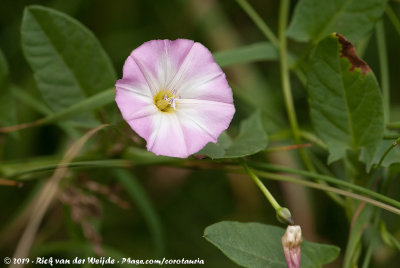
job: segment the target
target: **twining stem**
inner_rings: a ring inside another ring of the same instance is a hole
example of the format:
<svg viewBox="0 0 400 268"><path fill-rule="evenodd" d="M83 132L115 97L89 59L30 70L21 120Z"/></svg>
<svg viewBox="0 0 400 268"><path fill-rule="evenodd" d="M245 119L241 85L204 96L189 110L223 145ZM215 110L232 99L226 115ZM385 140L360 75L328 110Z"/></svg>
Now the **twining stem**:
<svg viewBox="0 0 400 268"><path fill-rule="evenodd" d="M287 208L281 207L274 197L253 171L248 167L247 163L243 160L242 159L241 163L245 171L252 179L258 187L263 193L274 209L275 209L278 220L282 221L285 223L289 224L293 224L294 223L290 212Z"/></svg>
<svg viewBox="0 0 400 268"><path fill-rule="evenodd" d="M279 42L275 35L274 34L268 26L252 7L246 0L236 0L238 3L247 14L253 21L256 25L262 32L273 45L277 48L279 48Z"/></svg>
<svg viewBox="0 0 400 268"><path fill-rule="evenodd" d="M297 120L295 112L290 83L288 67L287 60L287 47L285 34L287 21L288 12L289 4L289 0L282 0L281 3L279 13L279 28L278 35L279 33L280 51L280 63L281 79L285 101L286 108L288 115L290 124L296 143L300 143L300 138Z"/></svg>
<svg viewBox="0 0 400 268"><path fill-rule="evenodd" d="M257 162L250 162L249 160L248 164L256 170L265 170L278 172L282 172L300 175L306 177L313 178L317 180L331 183L336 185L345 187L347 188L372 197L392 205L400 209L400 202L378 193L368 189L351 183L343 180L337 179L332 177L311 172L308 171L295 169L282 166L263 163Z"/></svg>
<svg viewBox="0 0 400 268"><path fill-rule="evenodd" d="M390 93L389 72L389 68L388 64L386 44L385 37L384 25L381 19L376 25L376 33L378 53L379 55L380 73L382 92L383 98L384 116L384 120L385 126L389 122L390 118Z"/></svg>
<svg viewBox="0 0 400 268"><path fill-rule="evenodd" d="M400 209L370 198L357 194L329 186L321 184L294 178L292 177L281 175L267 172L259 171L255 171L260 177L264 177L270 179L280 181L284 181L293 183L321 190L335 193L341 195L356 199L373 205L379 207L396 214L400 216Z"/></svg>
<svg viewBox="0 0 400 268"><path fill-rule="evenodd" d="M285 104L288 116L294 139L297 145L301 143L301 138L300 134L296 115L291 90L288 64L287 55L287 42L285 34L287 25L290 0L281 0L280 5L279 14L279 18L278 37L280 45L279 53L280 55L280 70L282 86L285 102ZM311 171L315 170L312 164L305 151L300 148L299 151L301 157L306 167Z"/></svg>
<svg viewBox="0 0 400 268"><path fill-rule="evenodd" d="M287 56L287 42L285 34L287 25L289 9L290 1L288 0L281 0L280 5L279 14L278 37L280 45L279 51L280 57L280 70L282 85L283 92L285 101L286 109L288 116L294 139L296 144L301 144L301 134L299 129L296 115L294 105L291 89ZM306 168L310 171L315 172L315 169L306 152L303 148L299 148L299 153L302 160ZM337 202L341 203L342 199L338 196L331 192L327 194Z"/></svg>
<svg viewBox="0 0 400 268"><path fill-rule="evenodd" d="M248 165L252 167L253 173L258 173L264 171L284 172L285 173L295 174L315 179L319 181L328 182L338 186L346 187L346 188L387 203L396 208L400 209L400 202L391 198L368 189L330 176L315 173L303 170L295 169L282 166L251 161L247 161ZM127 159L106 159L104 160L85 161L77 162L72 162L67 166L70 168L93 168L104 167L108 168L117 167L147 166L156 164L158 165L164 163L158 162L135 163ZM200 163L202 168L215 169L219 170L223 169L227 172L242 173L242 169L238 169L237 166L228 166L234 164L231 162L225 164L221 163L207 162L207 160L200 161L189 161L178 161L164 162L174 166L184 168L198 169ZM34 169L26 170L23 172L18 174L14 173L8 175L7 178L11 179L22 180L18 177L31 172L49 170L53 170L58 167L58 165L47 165L42 167L38 167ZM305 181L303 180L291 178L291 182L297 183L297 181ZM358 200L357 196L351 196ZM66 166L65 164L61 164L60 166ZM325 190L322 188L318 188L316 189ZM314 186L304 185L310 187Z"/></svg>

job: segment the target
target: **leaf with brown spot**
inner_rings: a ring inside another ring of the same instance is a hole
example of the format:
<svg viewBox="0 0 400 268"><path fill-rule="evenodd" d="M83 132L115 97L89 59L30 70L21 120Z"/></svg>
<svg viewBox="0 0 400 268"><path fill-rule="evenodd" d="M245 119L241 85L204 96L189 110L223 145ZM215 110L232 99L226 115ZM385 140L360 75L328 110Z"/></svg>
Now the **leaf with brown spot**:
<svg viewBox="0 0 400 268"><path fill-rule="evenodd" d="M348 149L359 155L359 159L365 163L368 171L372 164L373 159L382 138L384 129L383 120L383 105L379 86L372 71L365 62L358 57L352 44L347 41L342 35L332 34L319 42L311 54L307 73L308 79L308 91L312 123L319 138L327 144L329 152L328 163L344 158Z"/></svg>
<svg viewBox="0 0 400 268"><path fill-rule="evenodd" d="M355 68L360 68L363 74L365 75L366 73L371 71L371 70L367 63L360 58L358 56L352 43L348 41L345 37L337 33L335 33L341 45L340 56L348 59L352 65L350 69L350 71L354 71Z"/></svg>

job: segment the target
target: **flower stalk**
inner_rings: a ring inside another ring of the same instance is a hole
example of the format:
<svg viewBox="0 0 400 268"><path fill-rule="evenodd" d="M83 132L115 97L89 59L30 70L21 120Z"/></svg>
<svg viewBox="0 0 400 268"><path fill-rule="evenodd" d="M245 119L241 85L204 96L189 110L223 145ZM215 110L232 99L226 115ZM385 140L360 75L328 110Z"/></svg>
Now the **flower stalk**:
<svg viewBox="0 0 400 268"><path fill-rule="evenodd" d="M278 203L274 197L267 188L257 176L249 167L246 162L242 159L241 163L245 171L252 179L262 192L275 210L276 212L277 219L281 222L290 225L294 223L293 219L290 212L288 208L283 207Z"/></svg>

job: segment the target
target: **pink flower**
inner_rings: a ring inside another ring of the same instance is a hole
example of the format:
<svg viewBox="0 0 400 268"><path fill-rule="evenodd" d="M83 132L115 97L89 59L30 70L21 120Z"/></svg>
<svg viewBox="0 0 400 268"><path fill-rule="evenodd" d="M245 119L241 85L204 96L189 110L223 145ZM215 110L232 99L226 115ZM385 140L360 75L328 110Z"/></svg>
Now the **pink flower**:
<svg viewBox="0 0 400 268"><path fill-rule="evenodd" d="M180 39L174 41L166 40L155 40L149 41L132 51L125 63L123 70L123 78L116 82L116 102L124 118L129 124L133 130L146 140L148 150L158 155L185 158L201 149L209 142L216 142L221 132L228 128L235 111L233 103L232 92L221 69L215 62L209 50L201 44L190 40Z"/></svg>

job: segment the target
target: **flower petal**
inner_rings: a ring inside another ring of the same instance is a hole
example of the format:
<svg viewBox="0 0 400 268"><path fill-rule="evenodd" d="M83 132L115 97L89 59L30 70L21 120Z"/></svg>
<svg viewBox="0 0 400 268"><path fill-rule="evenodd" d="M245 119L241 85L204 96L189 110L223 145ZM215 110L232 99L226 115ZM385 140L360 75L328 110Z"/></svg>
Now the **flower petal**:
<svg viewBox="0 0 400 268"><path fill-rule="evenodd" d="M132 52L130 56L133 59L145 78L154 95L159 89L168 89L167 86L176 74L193 45L194 41L183 39L179 39L174 41L166 40L154 40L146 42Z"/></svg>
<svg viewBox="0 0 400 268"><path fill-rule="evenodd" d="M196 100L179 100L178 107L175 113L157 113L151 116L151 124L152 128L150 135L145 137L147 144L147 149L158 155L162 155L185 158L197 152L210 142L216 142L220 134L227 129L232 118L235 110L233 105L224 103L210 101Z"/></svg>
<svg viewBox="0 0 400 268"><path fill-rule="evenodd" d="M228 128L235 111L233 104L212 101L189 99L180 99L177 103L177 108L176 113L178 116L181 123L183 132L186 138L187 149L190 154L196 153L206 145L207 143L212 142L216 143L219 136L222 132Z"/></svg>
<svg viewBox="0 0 400 268"><path fill-rule="evenodd" d="M156 154L183 158L197 152L209 142L215 142L223 130L227 129L235 111L233 104L232 92L226 80L225 75L216 63L207 48L190 40L180 39L175 41L163 40L154 40L145 43L133 51L124 65L123 79L119 80L116 85L117 90L116 101L124 118L137 133L146 140L148 150ZM154 97L162 90L171 90L174 96L169 103L175 108L173 112L161 112L154 103Z"/></svg>
<svg viewBox="0 0 400 268"><path fill-rule="evenodd" d="M171 83L169 84L169 88L177 89L177 94L184 99L196 99L211 100L228 103L232 103L233 101L231 88L229 86L226 80L225 75L219 66L215 62L210 51L200 43L194 43Z"/></svg>
<svg viewBox="0 0 400 268"><path fill-rule="evenodd" d="M147 149L151 151L157 155L162 155L166 156L175 157L185 158L192 154L187 148L186 139L194 137L188 137L182 130L181 125L178 118L176 113L158 113L152 117L152 125L153 129L151 135L146 139L147 143Z"/></svg>
<svg viewBox="0 0 400 268"><path fill-rule="evenodd" d="M138 92L136 91L143 92L132 88L132 90L124 88L126 86L117 82L116 89L117 87L116 96L116 102L124 118L129 124L134 131L138 133L142 137L149 136L152 129L150 128L151 124L148 117L153 114L158 112L158 110L154 104L151 97L136 93Z"/></svg>

